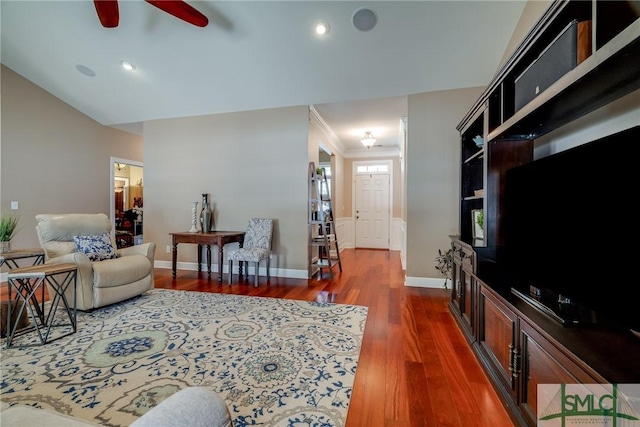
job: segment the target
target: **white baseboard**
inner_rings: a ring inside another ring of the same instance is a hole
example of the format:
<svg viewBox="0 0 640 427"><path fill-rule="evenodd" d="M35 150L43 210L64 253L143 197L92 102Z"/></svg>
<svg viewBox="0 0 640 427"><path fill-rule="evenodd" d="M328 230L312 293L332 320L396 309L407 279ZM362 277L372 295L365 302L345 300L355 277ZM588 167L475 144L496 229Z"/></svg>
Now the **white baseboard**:
<svg viewBox="0 0 640 427"><path fill-rule="evenodd" d="M405 286L411 287L430 288L443 288L443 278L405 277ZM281 269L277 269L271 268L271 277L277 277L301 279L308 279L308 270ZM180 270L197 271L197 263L189 262L178 262L176 267ZM154 268L167 269L171 269L172 265L171 261L160 261L156 260L154 263ZM7 282L7 273L5 272L0 274L0 282ZM266 267L260 267L260 275L266 276ZM212 266L212 272L218 273L217 263ZM228 273L228 266L224 265L223 273ZM253 275L254 268L250 266L249 274ZM201 271L206 271L206 264L201 266ZM234 267L234 274L237 274L237 267ZM449 283L448 289L451 288Z"/></svg>
<svg viewBox="0 0 640 427"><path fill-rule="evenodd" d="M444 278L434 278L412 277L405 277L405 286L411 287L430 288L435 288L444 289ZM447 289L451 289L451 285L450 280L448 280Z"/></svg>
<svg viewBox="0 0 640 427"><path fill-rule="evenodd" d="M271 276L274 277L292 278L299 279L308 279L308 270L283 269L271 268ZM177 270L182 270L197 271L197 263L191 262L177 262ZM171 269L172 265L171 261L160 261L156 260L154 263L154 268L165 269ZM7 282L7 272L0 273L0 282ZM260 276L266 276L266 267L261 264L260 271ZM212 273L218 273L217 263L212 266ZM254 275L254 268L250 265L249 275ZM228 266L226 264L223 270L224 274L228 273ZM201 271L207 271L207 267L204 263L201 268ZM234 266L234 274L237 274L237 266Z"/></svg>
<svg viewBox="0 0 640 427"><path fill-rule="evenodd" d="M289 269L271 268L270 273L272 277L277 277L303 279L308 279L308 270L299 270ZM179 270L198 271L197 263L191 262L177 262L177 269ZM156 260L153 267L163 269L172 269L172 261L160 261ZM261 264L259 272L260 276L266 276L266 266ZM217 264L212 264L211 269L212 273L218 273L218 269ZM250 264L248 275L254 275L254 267ZM223 273L228 274L228 264L225 264L223 268ZM202 264L201 271L207 271L207 267L206 264ZM237 274L237 265L234 265L234 274Z"/></svg>

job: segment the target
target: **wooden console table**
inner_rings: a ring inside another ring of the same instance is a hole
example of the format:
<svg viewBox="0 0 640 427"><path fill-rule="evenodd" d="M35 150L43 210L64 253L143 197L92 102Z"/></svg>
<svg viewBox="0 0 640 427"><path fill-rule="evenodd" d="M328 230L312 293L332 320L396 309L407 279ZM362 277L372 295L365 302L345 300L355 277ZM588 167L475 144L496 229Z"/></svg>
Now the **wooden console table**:
<svg viewBox="0 0 640 427"><path fill-rule="evenodd" d="M244 240L245 231L214 231L209 233L195 232L181 232L169 233L172 237L172 243L173 247L172 254L172 274L174 279L176 276L176 272L178 248L178 243L187 243L198 244L198 271L201 271L202 255L202 246L206 246L207 250L207 267L209 276L211 276L211 245L216 245L218 248L218 282L222 284L223 278L223 249L226 244L238 242L242 248Z"/></svg>

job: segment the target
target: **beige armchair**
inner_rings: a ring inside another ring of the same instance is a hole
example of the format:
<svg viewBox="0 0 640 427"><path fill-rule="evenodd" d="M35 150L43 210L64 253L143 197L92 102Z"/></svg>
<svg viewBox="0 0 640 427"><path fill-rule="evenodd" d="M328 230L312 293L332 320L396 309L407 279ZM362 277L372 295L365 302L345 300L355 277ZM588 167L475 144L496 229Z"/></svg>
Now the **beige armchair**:
<svg viewBox="0 0 640 427"><path fill-rule="evenodd" d="M36 214L37 223L36 230L41 246L44 250L46 263L74 263L78 265L76 309L86 311L118 302L137 296L154 287L154 260L156 243L146 243L117 250L111 230L111 222L105 214L73 214ZM74 236L94 236L109 233L110 244L118 257L94 262L84 253L78 251ZM67 297L71 301L71 288Z"/></svg>

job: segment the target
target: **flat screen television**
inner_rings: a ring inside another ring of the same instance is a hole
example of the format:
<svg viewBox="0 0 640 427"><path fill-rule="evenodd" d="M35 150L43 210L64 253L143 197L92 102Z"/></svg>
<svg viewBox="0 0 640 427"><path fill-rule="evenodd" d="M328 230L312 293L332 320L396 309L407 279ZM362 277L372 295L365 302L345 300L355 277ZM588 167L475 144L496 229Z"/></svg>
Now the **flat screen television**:
<svg viewBox="0 0 640 427"><path fill-rule="evenodd" d="M640 255L639 249L640 212L635 209L635 194L640 191L640 125L603 138L540 159L506 171L504 209L505 241L502 257L516 292L538 299L550 299L554 310L568 302L582 308L594 323L607 322L640 331L640 299L636 296L640 287L640 272L636 267ZM583 319L570 319L568 323L583 323Z"/></svg>

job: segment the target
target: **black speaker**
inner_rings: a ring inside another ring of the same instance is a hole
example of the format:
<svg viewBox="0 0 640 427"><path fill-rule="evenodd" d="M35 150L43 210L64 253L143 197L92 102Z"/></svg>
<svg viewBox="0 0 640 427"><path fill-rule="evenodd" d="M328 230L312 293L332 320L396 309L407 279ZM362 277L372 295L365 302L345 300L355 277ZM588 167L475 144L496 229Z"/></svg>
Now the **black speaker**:
<svg viewBox="0 0 640 427"><path fill-rule="evenodd" d="M376 26L377 22L377 15L373 10L365 8L361 8L355 12L352 18L352 22L355 28L361 31L368 31L372 29Z"/></svg>
<svg viewBox="0 0 640 427"><path fill-rule="evenodd" d="M515 80L515 110L517 111L541 93L569 71L576 67L578 63L578 22L575 20L568 25L546 49L540 54L538 58L523 71Z"/></svg>

